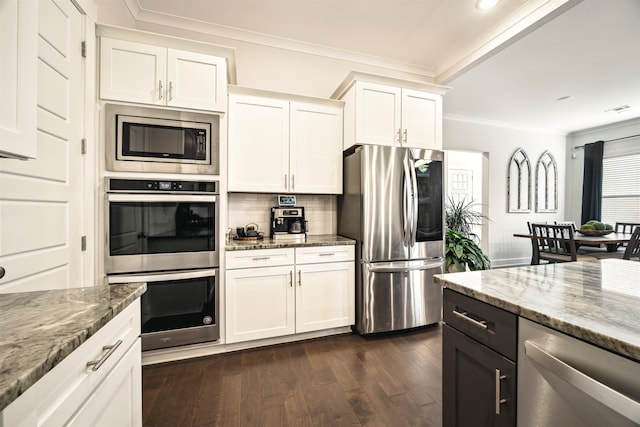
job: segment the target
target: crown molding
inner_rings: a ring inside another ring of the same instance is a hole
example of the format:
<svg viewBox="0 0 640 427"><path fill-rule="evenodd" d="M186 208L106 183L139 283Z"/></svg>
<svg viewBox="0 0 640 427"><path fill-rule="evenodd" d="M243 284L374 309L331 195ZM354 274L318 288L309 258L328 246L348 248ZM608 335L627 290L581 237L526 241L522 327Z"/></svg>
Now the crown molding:
<svg viewBox="0 0 640 427"><path fill-rule="evenodd" d="M199 20L161 13L142 8L137 0L123 0L127 7L133 19L140 22L165 26L182 30L186 30L228 39L302 53L350 62L422 76L431 79L435 77L435 70L414 64L391 60L386 58L362 54L350 51L269 35L211 23Z"/></svg>
<svg viewBox="0 0 640 427"><path fill-rule="evenodd" d="M514 123L495 121L466 116L449 114L444 114L442 119L452 121L482 125L529 132L540 133L562 137L567 137L568 132L557 129L543 128L539 127L523 126Z"/></svg>
<svg viewBox="0 0 640 427"><path fill-rule="evenodd" d="M483 61L489 58L546 23L583 1L584 0L530 0L509 16L466 47L453 54L448 61L436 70L435 82L439 84L447 84L456 77Z"/></svg>

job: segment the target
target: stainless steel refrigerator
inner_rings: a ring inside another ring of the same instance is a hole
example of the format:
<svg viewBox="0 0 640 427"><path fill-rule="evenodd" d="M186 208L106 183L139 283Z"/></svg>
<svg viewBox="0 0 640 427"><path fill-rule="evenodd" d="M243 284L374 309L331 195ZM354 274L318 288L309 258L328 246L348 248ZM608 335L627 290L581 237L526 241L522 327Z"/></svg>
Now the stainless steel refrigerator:
<svg viewBox="0 0 640 427"><path fill-rule="evenodd" d="M366 334L405 329L436 323L441 319L442 294L440 286L434 284L433 275L443 272L444 250L444 232L443 167L444 155L441 151L370 145L362 145L344 157L344 182L343 195L338 198L338 234L356 239L356 329L361 334Z"/></svg>

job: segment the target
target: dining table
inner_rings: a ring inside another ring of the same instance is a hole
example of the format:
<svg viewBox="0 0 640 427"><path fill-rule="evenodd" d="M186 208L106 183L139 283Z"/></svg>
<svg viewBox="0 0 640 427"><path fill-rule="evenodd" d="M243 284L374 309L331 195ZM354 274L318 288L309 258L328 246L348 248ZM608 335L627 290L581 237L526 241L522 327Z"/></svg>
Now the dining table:
<svg viewBox="0 0 640 427"><path fill-rule="evenodd" d="M628 243L633 233L615 232L598 236L583 235L578 230L574 234L574 240L576 244L576 247L583 246L592 246L605 245L607 252L616 252L619 246L619 245ZM512 236L531 239L533 237L531 233L514 233Z"/></svg>

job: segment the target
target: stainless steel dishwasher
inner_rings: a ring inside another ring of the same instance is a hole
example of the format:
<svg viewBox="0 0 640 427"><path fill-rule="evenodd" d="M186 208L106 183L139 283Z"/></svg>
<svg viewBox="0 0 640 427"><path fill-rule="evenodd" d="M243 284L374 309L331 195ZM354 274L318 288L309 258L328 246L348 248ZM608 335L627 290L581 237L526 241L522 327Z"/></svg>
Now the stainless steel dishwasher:
<svg viewBox="0 0 640 427"><path fill-rule="evenodd" d="M640 426L640 363L636 362L520 317L519 324L518 357L518 389L517 422L518 427L536 426L541 427L561 426L566 427Z"/></svg>

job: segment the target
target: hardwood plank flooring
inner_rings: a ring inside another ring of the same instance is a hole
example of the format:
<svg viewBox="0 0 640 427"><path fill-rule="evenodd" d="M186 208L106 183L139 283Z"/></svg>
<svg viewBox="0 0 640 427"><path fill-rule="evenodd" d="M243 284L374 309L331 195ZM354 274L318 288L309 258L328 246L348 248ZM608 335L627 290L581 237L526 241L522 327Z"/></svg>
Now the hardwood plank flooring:
<svg viewBox="0 0 640 427"><path fill-rule="evenodd" d="M143 367L143 425L150 427L172 426L187 427L212 426L411 426L441 427L441 326L433 326L409 331L365 338L355 334L342 335Z"/></svg>

